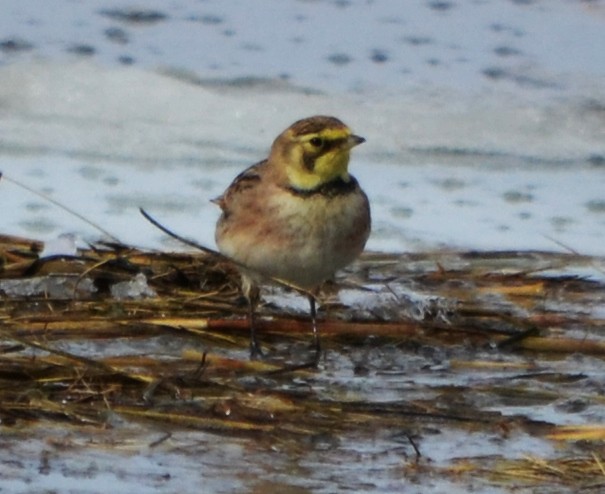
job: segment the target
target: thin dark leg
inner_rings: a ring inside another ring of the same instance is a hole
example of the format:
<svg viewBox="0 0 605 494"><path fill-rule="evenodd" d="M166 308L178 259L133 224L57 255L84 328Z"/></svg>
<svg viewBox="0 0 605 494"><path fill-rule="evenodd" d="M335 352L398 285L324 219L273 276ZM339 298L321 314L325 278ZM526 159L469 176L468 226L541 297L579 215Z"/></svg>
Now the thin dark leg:
<svg viewBox="0 0 605 494"><path fill-rule="evenodd" d="M257 339L256 333L255 314L255 304L250 300L248 300L248 318L250 330L250 356L251 360L255 360L263 357L263 353L260 345Z"/></svg>
<svg viewBox="0 0 605 494"><path fill-rule="evenodd" d="M309 295L308 300L309 298L312 327L313 335L313 343L315 354L314 361L316 366L318 364L321 356L321 346L319 333L317 325L316 314L316 300L313 295Z"/></svg>
<svg viewBox="0 0 605 494"><path fill-rule="evenodd" d="M263 357L263 353L260 345L257 339L256 332L255 312L259 301L260 295L258 287L254 284L251 281L248 277L243 276L242 290L248 303L248 320L250 331L250 357L252 361Z"/></svg>

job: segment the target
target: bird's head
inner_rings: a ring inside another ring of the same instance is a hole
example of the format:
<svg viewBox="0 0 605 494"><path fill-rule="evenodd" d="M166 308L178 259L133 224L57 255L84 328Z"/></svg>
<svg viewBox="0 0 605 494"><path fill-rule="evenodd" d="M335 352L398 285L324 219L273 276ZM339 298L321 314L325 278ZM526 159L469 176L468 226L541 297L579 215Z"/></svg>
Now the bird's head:
<svg viewBox="0 0 605 494"><path fill-rule="evenodd" d="M315 116L297 121L277 137L273 144L269 160L274 168L279 168L289 186L299 190L312 190L337 179L349 181L348 166L351 148L364 142L364 138L354 135L344 123L334 117L324 116Z"/></svg>

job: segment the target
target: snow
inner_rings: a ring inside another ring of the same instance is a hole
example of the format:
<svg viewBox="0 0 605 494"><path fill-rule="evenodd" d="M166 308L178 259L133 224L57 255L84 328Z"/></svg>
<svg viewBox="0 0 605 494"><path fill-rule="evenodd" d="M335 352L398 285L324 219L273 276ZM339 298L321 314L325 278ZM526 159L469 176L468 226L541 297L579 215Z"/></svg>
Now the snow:
<svg viewBox="0 0 605 494"><path fill-rule="evenodd" d="M374 226L368 249L402 251L448 248L479 249L573 249L586 254L604 254L605 200L605 57L605 8L602 2L547 1L509 2L502 0L436 2L360 1L287 2L273 0L249 10L242 1L170 2L150 1L138 10L101 0L42 2L9 0L0 19L0 128L0 206L11 213L0 216L0 231L52 241L66 234L88 241L111 236L142 247L181 248L148 224L137 212L140 205L175 231L212 247L217 208L210 203L243 168L265 157L274 137L296 119L318 113L337 115L368 141L353 152L351 167L371 199ZM15 180L59 202L97 225L99 229L16 184Z"/></svg>

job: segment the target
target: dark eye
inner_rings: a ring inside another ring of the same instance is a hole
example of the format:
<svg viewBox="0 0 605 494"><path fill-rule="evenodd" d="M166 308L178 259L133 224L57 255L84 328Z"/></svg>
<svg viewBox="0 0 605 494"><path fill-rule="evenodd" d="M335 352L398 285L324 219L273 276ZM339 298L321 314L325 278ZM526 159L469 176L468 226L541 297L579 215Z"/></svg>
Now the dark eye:
<svg viewBox="0 0 605 494"><path fill-rule="evenodd" d="M322 138L318 137L312 137L309 142L313 146L319 148L323 146L324 142L324 141Z"/></svg>

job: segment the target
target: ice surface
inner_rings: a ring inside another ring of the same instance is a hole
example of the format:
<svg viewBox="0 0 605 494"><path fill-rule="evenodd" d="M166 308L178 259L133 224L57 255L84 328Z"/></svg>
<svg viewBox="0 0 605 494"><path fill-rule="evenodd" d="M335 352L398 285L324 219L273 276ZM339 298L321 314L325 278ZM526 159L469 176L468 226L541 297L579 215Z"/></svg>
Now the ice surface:
<svg viewBox="0 0 605 494"><path fill-rule="evenodd" d="M77 244L75 235L67 233L59 235L55 240L47 240L44 245L44 248L40 255L42 257L47 257L60 255L69 256L73 256L77 254Z"/></svg>
<svg viewBox="0 0 605 494"><path fill-rule="evenodd" d="M601 205L605 200L605 58L600 55L605 42L605 8L598 2L446 2L443 9L430 2L379 2L369 6L362 2L267 2L251 11L241 1L221 2L146 2L144 9L114 7L101 0L86 2L4 2L0 46L0 171L78 211L123 241L149 247L165 246L166 239L138 215L140 205L176 230L212 247L217 208L210 203L244 167L264 157L274 136L294 120L317 112L338 115L368 142L355 151L351 168L371 197L374 225L369 249L397 251L454 247L477 249L571 249L592 254L604 252L605 216ZM0 180L0 206L11 213L0 216L0 231L51 240L66 232L88 240L107 236L31 193Z"/></svg>
<svg viewBox="0 0 605 494"><path fill-rule="evenodd" d="M71 300L81 297L88 298L92 293L96 292L96 288L90 278L82 278L76 275L72 276L61 276L45 276L17 279L4 279L0 280L0 292L9 297L36 297Z"/></svg>
<svg viewBox="0 0 605 494"><path fill-rule="evenodd" d="M137 299L157 296L156 292L148 285L146 276L142 273L138 273L133 279L129 281L119 282L111 286L111 293L112 297L119 300L124 299Z"/></svg>
<svg viewBox="0 0 605 494"><path fill-rule="evenodd" d="M338 114L369 140L354 154L351 169L365 187L372 203L374 224L369 249L397 251L447 247L483 249L561 249L559 242L586 254L604 252L605 214L593 205L605 198L605 168L588 162L588 157L599 155L604 142L599 135L599 122L586 120L572 102L528 109L508 107L493 94L491 102L467 100L466 110L454 108L462 102L429 109L429 100L410 101L409 97L362 103L357 95L312 96L296 93L267 92L245 99L245 92L224 93L136 69L105 69L87 64L12 66L0 71L0 101L11 102L12 113L2 118L4 152L0 153L0 171L68 205L124 241L145 246L159 246L164 237L140 217L137 207L142 206L172 228L211 247L218 210L209 200L217 196L243 167L263 157L273 136L301 113L298 109L304 100L307 114L319 112ZM48 238L67 231L92 239L104 236L67 213L7 181L0 181L2 207L13 212L0 218L2 232ZM554 115L567 115L565 124L548 119ZM22 102L6 94L8 90L20 92ZM364 118L351 111L364 104Z"/></svg>

